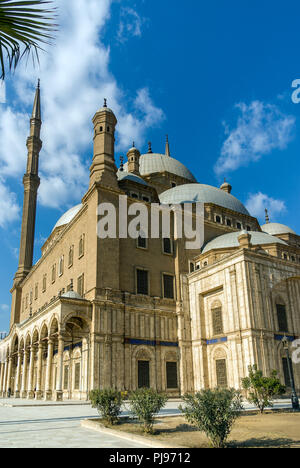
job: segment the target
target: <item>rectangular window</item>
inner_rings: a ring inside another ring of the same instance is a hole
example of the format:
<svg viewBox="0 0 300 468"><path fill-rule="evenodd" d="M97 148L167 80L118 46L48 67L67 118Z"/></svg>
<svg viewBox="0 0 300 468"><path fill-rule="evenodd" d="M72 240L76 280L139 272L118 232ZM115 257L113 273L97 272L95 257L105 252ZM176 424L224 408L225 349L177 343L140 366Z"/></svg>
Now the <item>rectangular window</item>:
<svg viewBox="0 0 300 468"><path fill-rule="evenodd" d="M285 386L290 389L291 387L290 375L289 374L288 363L287 358L282 358L282 362L283 368L284 378ZM290 358L290 367L292 375L293 378L293 370L292 361Z"/></svg>
<svg viewBox="0 0 300 468"><path fill-rule="evenodd" d="M53 265L52 270L52 283L54 283L56 279L56 265Z"/></svg>
<svg viewBox="0 0 300 468"><path fill-rule="evenodd" d="M80 363L76 363L75 366L75 375L74 388L75 390L79 390L80 388Z"/></svg>
<svg viewBox="0 0 300 468"><path fill-rule="evenodd" d="M150 388L150 365L149 361L138 361L138 388Z"/></svg>
<svg viewBox="0 0 300 468"><path fill-rule="evenodd" d="M216 360L216 368L217 382L217 386L221 388L227 388L227 372L226 359L222 359L220 360Z"/></svg>
<svg viewBox="0 0 300 468"><path fill-rule="evenodd" d="M167 362L166 365L167 389L176 389L178 388L177 369L177 363L175 362Z"/></svg>
<svg viewBox="0 0 300 468"><path fill-rule="evenodd" d="M286 309L285 305L277 304L276 303L277 314L279 331L284 332L288 332L288 326L286 313Z"/></svg>
<svg viewBox="0 0 300 468"><path fill-rule="evenodd" d="M85 235L83 234L80 239L79 242L79 258L83 256L84 255L85 243Z"/></svg>
<svg viewBox="0 0 300 468"><path fill-rule="evenodd" d="M84 274L83 274L78 278L77 283L77 291L79 295L83 297L84 293Z"/></svg>
<svg viewBox="0 0 300 468"><path fill-rule="evenodd" d="M38 282L35 286L35 300L39 299L38 298Z"/></svg>
<svg viewBox="0 0 300 468"><path fill-rule="evenodd" d="M167 254L172 254L172 242L170 238L164 238L163 241L163 252Z"/></svg>
<svg viewBox="0 0 300 468"><path fill-rule="evenodd" d="M47 281L47 276L46 273L43 277L43 287L42 289L44 293L46 291Z"/></svg>
<svg viewBox="0 0 300 468"><path fill-rule="evenodd" d="M143 237L139 236L137 240L137 244L139 248L146 249L147 247L147 239Z"/></svg>
<svg viewBox="0 0 300 468"><path fill-rule="evenodd" d="M137 275L137 294L149 295L148 294L148 271L144 270L140 270L138 268L136 273Z"/></svg>
<svg viewBox="0 0 300 468"><path fill-rule="evenodd" d="M68 390L69 386L69 368L68 366L64 366L64 390Z"/></svg>
<svg viewBox="0 0 300 468"><path fill-rule="evenodd" d="M212 310L212 314L213 330L213 336L223 334L223 327L222 312L222 308L217 308Z"/></svg>
<svg viewBox="0 0 300 468"><path fill-rule="evenodd" d="M164 292L163 290L164 298L170 299L174 299L174 278L173 276L164 274L163 277L163 284Z"/></svg>
<svg viewBox="0 0 300 468"><path fill-rule="evenodd" d="M59 276L62 276L64 271L64 256L62 256L59 261Z"/></svg>

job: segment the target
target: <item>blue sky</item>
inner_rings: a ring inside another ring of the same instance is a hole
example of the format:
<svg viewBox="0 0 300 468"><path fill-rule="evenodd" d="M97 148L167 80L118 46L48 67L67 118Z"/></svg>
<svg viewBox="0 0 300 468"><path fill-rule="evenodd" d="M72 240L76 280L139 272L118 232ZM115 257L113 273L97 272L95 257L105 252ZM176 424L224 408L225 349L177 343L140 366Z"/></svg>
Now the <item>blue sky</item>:
<svg viewBox="0 0 300 468"><path fill-rule="evenodd" d="M263 222L264 208L269 208L271 220L285 223L300 233L299 206L300 106L292 102L292 81L300 78L299 57L299 29L300 3L295 1L243 0L178 1L164 0L117 1L107 0L55 0L59 10L60 31L55 45L40 57L40 66L23 63L13 76L7 75L5 87L0 87L0 217L1 256L0 269L0 330L9 330L10 292L13 276L17 268L23 191L22 180L26 162L26 138L36 82L41 77L43 116L43 149L41 153L41 183L37 216L35 260L39 258L41 246L59 217L67 209L80 201L88 185L88 170L92 153L92 116L107 98L119 121L117 137L117 156L124 155L134 139L142 152L146 152L149 139L155 152L164 152L165 134L169 135L172 156L186 164L200 182L220 186L225 176L233 187L233 194L246 204L249 210Z"/></svg>

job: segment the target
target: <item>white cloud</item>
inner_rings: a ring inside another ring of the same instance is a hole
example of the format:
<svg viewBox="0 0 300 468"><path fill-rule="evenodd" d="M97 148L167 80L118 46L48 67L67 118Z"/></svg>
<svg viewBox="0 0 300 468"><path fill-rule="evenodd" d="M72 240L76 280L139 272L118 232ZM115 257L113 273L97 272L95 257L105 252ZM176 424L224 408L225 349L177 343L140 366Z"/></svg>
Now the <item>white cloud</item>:
<svg viewBox="0 0 300 468"><path fill-rule="evenodd" d="M16 195L10 191L1 178L0 179L0 227L5 228L8 223L15 221L19 218L20 210L19 206L17 202Z"/></svg>
<svg viewBox="0 0 300 468"><path fill-rule="evenodd" d="M5 82L0 80L0 104L6 102L6 93Z"/></svg>
<svg viewBox="0 0 300 468"><path fill-rule="evenodd" d="M120 12L120 17L121 17L119 26L118 35L117 35L119 42L123 43L127 41L131 37L140 37L142 34L142 27L146 20L139 15L133 8L123 7Z"/></svg>
<svg viewBox="0 0 300 468"><path fill-rule="evenodd" d="M269 213L269 217L275 221L277 216L285 212L286 212L286 207L285 202L281 200L277 200L265 194L259 192L254 194L250 194L246 203L246 206L251 215L263 221L264 221L265 217L265 209L267 209Z"/></svg>
<svg viewBox="0 0 300 468"><path fill-rule="evenodd" d="M295 117L290 115L286 115L281 112L277 106L257 101L254 101L248 105L241 103L236 106L240 113L237 123L235 128L231 130L224 124L227 137L222 147L221 154L215 166L215 171L218 176L229 171L233 171L254 161L258 161L262 156L268 154L272 151L277 149L284 150L293 138L293 132L295 128Z"/></svg>
<svg viewBox="0 0 300 468"><path fill-rule="evenodd" d="M126 151L134 138L139 145L143 140L147 129L160 123L164 116L162 111L155 106L148 90L141 87L136 96L128 97L109 70L110 50L102 41L103 29L109 19L112 0L57 0L60 27L55 46L40 55L40 66L38 70L30 64L21 63L14 75L13 83L16 93L17 110L12 104L4 106L0 119L0 175L21 179L25 169L27 152L25 144L29 131L29 115L25 112L32 106L37 78L41 78L42 110L42 133L43 147L40 157L40 171L41 183L39 191L39 202L45 206L56 208L68 206L79 200L88 187L89 179L89 168L92 158L93 128L91 120L94 114L103 104L104 97L108 98L108 104L114 111L119 122L117 128L117 150ZM132 110L128 112L128 104Z"/></svg>
<svg viewBox="0 0 300 468"><path fill-rule="evenodd" d="M3 312L7 312L9 310L9 306L6 304L0 304L0 310Z"/></svg>

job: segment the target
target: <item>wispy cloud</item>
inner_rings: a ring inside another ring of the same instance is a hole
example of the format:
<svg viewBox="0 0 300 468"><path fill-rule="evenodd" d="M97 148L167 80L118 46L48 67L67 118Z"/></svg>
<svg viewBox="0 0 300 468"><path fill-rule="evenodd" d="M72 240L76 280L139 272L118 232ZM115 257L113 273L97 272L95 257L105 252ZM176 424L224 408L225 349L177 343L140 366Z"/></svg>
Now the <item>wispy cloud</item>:
<svg viewBox="0 0 300 468"><path fill-rule="evenodd" d="M26 140L29 129L29 113L33 102L34 90L38 76L41 80L43 126L42 131L43 148L40 158L40 171L41 183L39 191L39 202L46 207L61 208L70 205L81 199L88 186L92 150L93 130L91 119L98 108L102 107L104 97L108 98L108 104L114 110L118 119L117 136L117 150L126 150L134 138L138 145L144 140L147 129L160 123L163 118L163 111L156 107L148 91L142 85L137 94L129 97L110 71L110 49L102 41L104 27L109 20L112 0L58 0L60 29L55 47L50 48L48 52L40 55L40 69L36 69L29 64L20 66L17 70L12 84L15 88L17 107L10 103L2 106L0 121L0 177L21 179L26 163ZM139 36L138 24L132 33Z"/></svg>
<svg viewBox="0 0 300 468"><path fill-rule="evenodd" d="M236 170L240 167L259 160L264 155L266 155L277 149L281 150L285 149L292 139L295 128L295 117L290 115L284 115L277 106L259 101L254 101L248 105L244 103L240 103L235 106L239 112L236 126L232 129L225 123L225 133L227 137L223 144L220 156L215 166L215 173L219 175Z"/></svg>
<svg viewBox="0 0 300 468"><path fill-rule="evenodd" d="M8 224L18 219L19 219L20 210L19 206L17 202L17 198L15 194L11 192L2 179L0 177L0 226L3 228L7 227Z"/></svg>
<svg viewBox="0 0 300 468"><path fill-rule="evenodd" d="M0 104L6 102L6 92L5 83L4 81L0 81Z"/></svg>
<svg viewBox="0 0 300 468"><path fill-rule="evenodd" d="M250 194L246 202L246 206L251 215L257 218L263 223L265 219L265 209L267 209L269 213L270 218L275 222L277 216L286 212L286 203L282 200L277 200L265 194L259 192L254 194Z"/></svg>
<svg viewBox="0 0 300 468"><path fill-rule="evenodd" d="M120 19L119 28L117 36L119 42L124 43L131 37L140 37L142 34L142 26L146 23L146 19L140 16L133 8L127 7L122 7L120 11Z"/></svg>

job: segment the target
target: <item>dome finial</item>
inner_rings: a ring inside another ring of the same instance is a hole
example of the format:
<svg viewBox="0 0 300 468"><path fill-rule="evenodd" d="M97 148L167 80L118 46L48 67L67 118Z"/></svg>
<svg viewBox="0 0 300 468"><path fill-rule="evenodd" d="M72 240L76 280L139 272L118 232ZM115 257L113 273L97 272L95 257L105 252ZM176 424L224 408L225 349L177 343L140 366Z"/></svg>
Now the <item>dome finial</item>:
<svg viewBox="0 0 300 468"><path fill-rule="evenodd" d="M170 148L169 143L168 135L166 135L166 147L165 152L166 156L170 156L169 157L171 156L170 152Z"/></svg>
<svg viewBox="0 0 300 468"><path fill-rule="evenodd" d="M108 99L104 98L104 106L102 107L107 108L107 100Z"/></svg>
<svg viewBox="0 0 300 468"><path fill-rule="evenodd" d="M123 172L124 170L124 157L122 156L120 156L120 163L121 161L120 167L120 171Z"/></svg>
<svg viewBox="0 0 300 468"><path fill-rule="evenodd" d="M232 187L226 180L226 178L224 178L224 182L221 186L220 189L230 194L231 194L232 188Z"/></svg>
<svg viewBox="0 0 300 468"><path fill-rule="evenodd" d="M152 148L152 143L150 142L148 142L148 153L151 154L153 153Z"/></svg>
<svg viewBox="0 0 300 468"><path fill-rule="evenodd" d="M268 210L266 207L265 212L265 218L266 224L270 224L270 220L268 212Z"/></svg>

